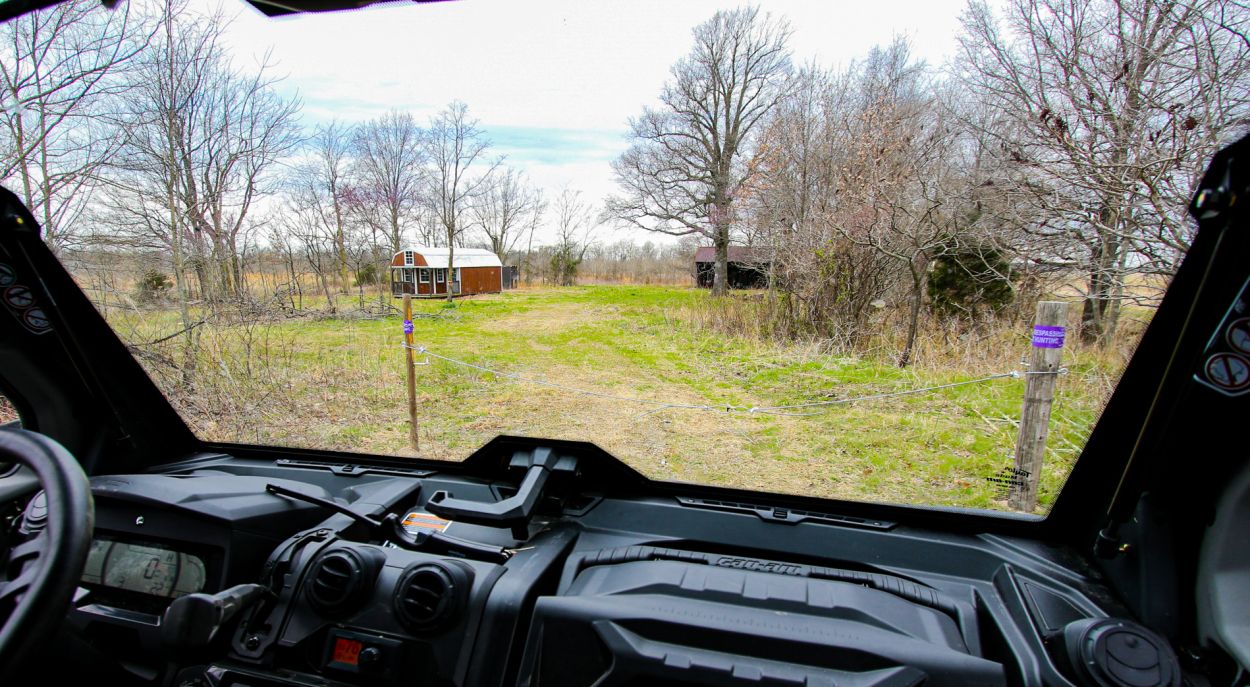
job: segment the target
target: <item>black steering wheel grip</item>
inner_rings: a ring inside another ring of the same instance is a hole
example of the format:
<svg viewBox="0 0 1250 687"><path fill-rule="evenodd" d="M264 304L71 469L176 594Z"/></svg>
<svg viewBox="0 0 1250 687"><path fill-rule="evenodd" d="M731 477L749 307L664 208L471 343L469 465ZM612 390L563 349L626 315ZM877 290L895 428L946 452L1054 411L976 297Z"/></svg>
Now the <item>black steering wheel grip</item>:
<svg viewBox="0 0 1250 687"><path fill-rule="evenodd" d="M23 656L32 648L48 640L62 623L83 571L92 540L94 520L94 507L88 480L76 459L59 443L41 434L19 429L0 430L0 462L15 462L28 468L36 475L45 494L47 510L46 527L38 536L9 549L7 569L11 577L0 583L0 684L4 684Z"/></svg>

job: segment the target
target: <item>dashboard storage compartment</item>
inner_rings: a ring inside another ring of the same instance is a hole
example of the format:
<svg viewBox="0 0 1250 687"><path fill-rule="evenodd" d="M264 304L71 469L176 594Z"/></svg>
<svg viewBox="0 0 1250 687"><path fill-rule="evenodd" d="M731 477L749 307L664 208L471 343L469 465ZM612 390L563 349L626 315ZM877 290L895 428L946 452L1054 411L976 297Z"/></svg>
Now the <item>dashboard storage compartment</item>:
<svg viewBox="0 0 1250 687"><path fill-rule="evenodd" d="M563 594L538 599L519 681L524 685L741 684L764 685L998 685L1007 682L1003 666L971 649L956 618L948 612L860 584L667 560L648 560L583 568Z"/></svg>

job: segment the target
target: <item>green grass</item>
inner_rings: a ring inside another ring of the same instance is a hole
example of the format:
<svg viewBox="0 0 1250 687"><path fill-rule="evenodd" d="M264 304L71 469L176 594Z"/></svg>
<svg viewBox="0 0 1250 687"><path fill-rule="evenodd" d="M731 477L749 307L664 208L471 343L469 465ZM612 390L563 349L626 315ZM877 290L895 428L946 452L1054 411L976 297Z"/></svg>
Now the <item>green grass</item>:
<svg viewBox="0 0 1250 687"><path fill-rule="evenodd" d="M434 359L416 368L422 457L457 460L500 433L594 441L650 477L839 498L968 507L1004 508L999 487L988 479L1011 465L1024 381L1005 379L916 395L831 406L806 417L656 407L581 395L501 377ZM959 381L998 371L1027 351L1027 327L986 344L1000 348L993 362L962 364L931 352L918 366L899 370L890 359L826 354L814 345L780 345L711 333L692 324L682 314L708 296L696 290L670 287L597 286L525 290L459 300L451 307L441 301L415 301L414 341L433 352L515 374L608 394L688 404L765 406L847 398ZM409 456L404 363L400 317L381 319L273 319L254 326L205 324L200 329L196 372L189 385L176 372L185 352L185 336L150 348L175 364L142 360L201 437ZM1052 503L1104 401L1112 368L1099 357L1077 351L1059 385L1041 490L1042 511ZM107 314L127 340L143 344L180 329L177 311L113 310Z"/></svg>

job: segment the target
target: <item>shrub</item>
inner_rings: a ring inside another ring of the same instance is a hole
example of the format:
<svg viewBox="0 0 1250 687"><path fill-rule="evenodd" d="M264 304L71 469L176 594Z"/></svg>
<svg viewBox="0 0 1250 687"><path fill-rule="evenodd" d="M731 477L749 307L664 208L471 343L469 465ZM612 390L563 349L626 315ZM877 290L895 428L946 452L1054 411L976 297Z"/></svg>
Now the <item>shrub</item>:
<svg viewBox="0 0 1250 687"><path fill-rule="evenodd" d="M1010 265L1001 252L992 248L980 246L961 247L936 259L928 279L928 293L932 309L939 314L949 316L963 314L977 316L987 312L994 313L1011 304L1015 296L1010 277Z"/></svg>
<svg viewBox="0 0 1250 687"><path fill-rule="evenodd" d="M578 269L582 261L580 255L575 254L574 248L568 244L560 244L553 249L550 256L549 265L551 281L562 286L572 286L576 284Z"/></svg>
<svg viewBox="0 0 1250 687"><path fill-rule="evenodd" d="M159 303L165 300L169 291L173 286L173 282L166 275L159 271L150 269L146 271L138 283L136 289L136 297L139 302L145 304Z"/></svg>
<svg viewBox="0 0 1250 687"><path fill-rule="evenodd" d="M379 274L378 265L371 263L367 263L355 272L355 287L371 285L375 285L379 283Z"/></svg>

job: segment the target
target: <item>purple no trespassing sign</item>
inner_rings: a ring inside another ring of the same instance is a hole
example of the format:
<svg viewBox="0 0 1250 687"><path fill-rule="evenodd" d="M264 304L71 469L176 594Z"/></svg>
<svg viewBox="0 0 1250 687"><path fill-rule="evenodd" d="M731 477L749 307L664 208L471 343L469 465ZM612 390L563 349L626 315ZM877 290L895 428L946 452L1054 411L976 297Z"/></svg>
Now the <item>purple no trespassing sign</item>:
<svg viewBox="0 0 1250 687"><path fill-rule="evenodd" d="M1038 348L1062 348L1064 344L1065 334L1065 327L1061 326L1053 326L1035 325L1033 329L1032 342L1032 346Z"/></svg>
<svg viewBox="0 0 1250 687"><path fill-rule="evenodd" d="M412 334L414 330L413 322L410 320L403 320L403 330L405 334Z"/></svg>

